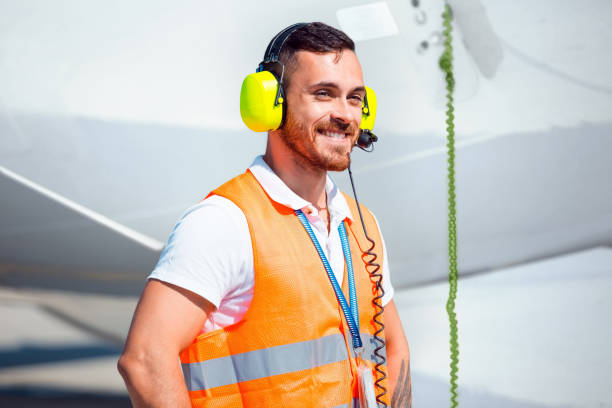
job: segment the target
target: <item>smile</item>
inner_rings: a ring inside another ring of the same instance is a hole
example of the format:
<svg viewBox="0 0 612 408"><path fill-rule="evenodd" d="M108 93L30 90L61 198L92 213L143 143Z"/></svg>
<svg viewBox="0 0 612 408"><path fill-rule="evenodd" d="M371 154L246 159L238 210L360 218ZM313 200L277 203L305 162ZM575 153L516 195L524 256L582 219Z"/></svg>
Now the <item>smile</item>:
<svg viewBox="0 0 612 408"><path fill-rule="evenodd" d="M331 131L319 130L318 133L322 134L328 137L336 139L343 139L350 135L347 133L343 133L335 131Z"/></svg>

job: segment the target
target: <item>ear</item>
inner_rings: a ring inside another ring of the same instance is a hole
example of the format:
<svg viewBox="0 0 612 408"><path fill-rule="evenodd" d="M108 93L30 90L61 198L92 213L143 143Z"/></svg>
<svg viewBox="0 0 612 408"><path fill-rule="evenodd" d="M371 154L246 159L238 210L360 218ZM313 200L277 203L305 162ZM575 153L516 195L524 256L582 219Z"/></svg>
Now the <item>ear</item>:
<svg viewBox="0 0 612 408"><path fill-rule="evenodd" d="M242 119L248 128L256 132L263 132L277 129L281 126L283 118L284 93L281 88L277 105L276 100L279 84L275 76L270 71L262 71L248 75L244 80L242 84L240 99L240 111Z"/></svg>

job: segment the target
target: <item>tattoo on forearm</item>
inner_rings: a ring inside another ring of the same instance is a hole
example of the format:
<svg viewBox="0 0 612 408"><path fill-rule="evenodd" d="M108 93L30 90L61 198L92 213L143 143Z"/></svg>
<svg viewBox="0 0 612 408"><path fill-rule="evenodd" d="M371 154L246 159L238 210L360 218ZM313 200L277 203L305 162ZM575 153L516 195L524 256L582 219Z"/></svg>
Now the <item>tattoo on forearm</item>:
<svg viewBox="0 0 612 408"><path fill-rule="evenodd" d="M400 371L392 398L391 403L391 408L410 408L412 404L411 383L410 369L410 365L409 361L402 360Z"/></svg>

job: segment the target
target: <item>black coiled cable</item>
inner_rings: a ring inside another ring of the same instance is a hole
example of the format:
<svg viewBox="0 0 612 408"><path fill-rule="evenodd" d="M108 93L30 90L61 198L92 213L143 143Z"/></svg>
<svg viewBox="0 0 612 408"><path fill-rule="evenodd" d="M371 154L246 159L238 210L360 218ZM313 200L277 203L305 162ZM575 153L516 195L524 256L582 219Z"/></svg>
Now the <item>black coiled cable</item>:
<svg viewBox="0 0 612 408"><path fill-rule="evenodd" d="M388 406L381 398L387 394L387 390L382 383L388 376L382 366L386 363L386 358L382 351L385 347L386 343L384 337L384 323L379 319L383 316L384 308L382 304L382 299L385 293L382 284L382 273L380 272L380 264L376 263L377 255L372 251L375 247L375 241L368 236L355 188L350 164L348 170L352 188L364 234L371 245L366 251L362 251L361 257L366 265L366 269L374 281L376 289L376 296L373 298L372 303L376 311L372 320L377 328L374 334L374 338L377 344L374 353L376 360L375 369L379 375L375 382L375 386L377 390L376 399L379 406L386 407Z"/></svg>

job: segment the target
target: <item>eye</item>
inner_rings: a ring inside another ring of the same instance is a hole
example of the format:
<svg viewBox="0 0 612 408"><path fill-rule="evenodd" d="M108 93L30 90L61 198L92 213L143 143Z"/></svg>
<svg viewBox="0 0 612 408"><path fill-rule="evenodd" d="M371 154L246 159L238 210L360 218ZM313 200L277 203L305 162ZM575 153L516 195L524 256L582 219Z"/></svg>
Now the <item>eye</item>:
<svg viewBox="0 0 612 408"><path fill-rule="evenodd" d="M315 92L315 96L317 96L319 98L327 98L331 96L331 93L326 89L321 89L316 91Z"/></svg>
<svg viewBox="0 0 612 408"><path fill-rule="evenodd" d="M349 97L350 101L356 104L360 104L363 102L363 98L361 95L357 94L354 94Z"/></svg>

